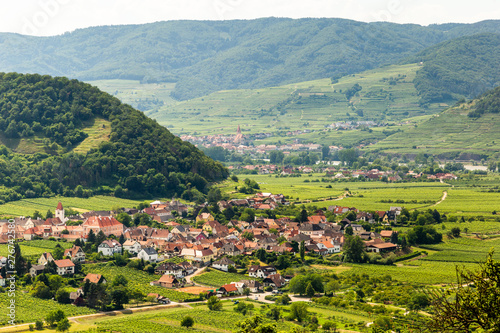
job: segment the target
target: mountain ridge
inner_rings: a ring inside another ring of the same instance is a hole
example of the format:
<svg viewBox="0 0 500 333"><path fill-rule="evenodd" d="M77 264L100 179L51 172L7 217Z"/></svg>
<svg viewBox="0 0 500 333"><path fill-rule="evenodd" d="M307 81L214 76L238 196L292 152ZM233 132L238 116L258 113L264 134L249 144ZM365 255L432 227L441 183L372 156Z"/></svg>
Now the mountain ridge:
<svg viewBox="0 0 500 333"><path fill-rule="evenodd" d="M136 79L146 82L177 82L172 95L180 100L201 96L213 91L240 88L258 88L359 72L377 67L383 64L395 63L428 47L443 41L480 32L500 32L500 21L487 21L470 24L439 25L427 27L411 24L403 25L382 22L366 23L342 19L305 19L264 18L253 20L215 21L171 21L137 25L110 26L81 29L63 35L50 37L38 37L0 34L0 71L33 72L54 75L62 75L85 80L109 79L113 78Z"/></svg>

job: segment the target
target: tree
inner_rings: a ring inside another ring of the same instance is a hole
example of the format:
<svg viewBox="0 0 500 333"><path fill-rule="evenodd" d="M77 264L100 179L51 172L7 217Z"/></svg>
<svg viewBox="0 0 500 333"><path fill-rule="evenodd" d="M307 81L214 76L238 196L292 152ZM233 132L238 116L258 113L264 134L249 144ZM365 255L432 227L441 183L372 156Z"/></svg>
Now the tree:
<svg viewBox="0 0 500 333"><path fill-rule="evenodd" d="M87 239L87 243L90 244L95 244L96 242L96 238L95 234L92 229L91 229L88 234Z"/></svg>
<svg viewBox="0 0 500 333"><path fill-rule="evenodd" d="M191 316L187 316L182 319L180 324L182 328L183 327L189 328L192 327L194 324L194 320Z"/></svg>
<svg viewBox="0 0 500 333"><path fill-rule="evenodd" d="M37 320L35 323L35 328L38 330L42 330L43 328L43 321L41 320Z"/></svg>
<svg viewBox="0 0 500 333"><path fill-rule="evenodd" d="M208 299L207 304L209 310L214 311L220 311L222 308L222 304L219 299L215 296L212 296Z"/></svg>
<svg viewBox="0 0 500 333"><path fill-rule="evenodd" d="M71 324L67 318L64 318L57 322L56 332L63 332L68 331L71 326Z"/></svg>
<svg viewBox="0 0 500 333"><path fill-rule="evenodd" d="M52 327L56 325L56 323L67 317L66 316L62 310L55 310L50 312L49 312L46 317L45 320L48 326Z"/></svg>
<svg viewBox="0 0 500 333"><path fill-rule="evenodd" d="M128 283L128 280L124 276L120 274L120 275L115 276L115 277L112 281L112 286L124 286L126 287Z"/></svg>
<svg viewBox="0 0 500 333"><path fill-rule="evenodd" d="M335 322L331 321L325 321L322 326L322 329L325 331L337 332L337 324Z"/></svg>
<svg viewBox="0 0 500 333"><path fill-rule="evenodd" d="M269 317L276 321L278 321L281 317L281 311L280 307L276 306L272 306L266 314Z"/></svg>
<svg viewBox="0 0 500 333"><path fill-rule="evenodd" d="M53 218L53 213L49 210L51 209L49 209L46 214L45 218L47 219L49 218Z"/></svg>
<svg viewBox="0 0 500 333"><path fill-rule="evenodd" d="M290 280L289 287L291 292L293 293L297 293L301 295L305 293L307 285L306 282L306 277L303 275L297 275Z"/></svg>
<svg viewBox="0 0 500 333"><path fill-rule="evenodd" d="M451 233L453 237L458 238L456 237L460 237L460 235L461 229L459 227L455 227L451 229Z"/></svg>
<svg viewBox="0 0 500 333"><path fill-rule="evenodd" d="M308 311L307 310L308 306L306 302L293 302L290 308L290 312L289 319L292 320L297 320L298 322L302 322L306 319L308 315Z"/></svg>
<svg viewBox="0 0 500 333"><path fill-rule="evenodd" d="M303 241L301 241L299 251L301 260L304 261L305 257L305 242Z"/></svg>
<svg viewBox="0 0 500 333"><path fill-rule="evenodd" d="M422 293L418 293L418 294L413 295L410 301L408 308L411 310L417 311L422 309L430 305L430 301L427 295Z"/></svg>
<svg viewBox="0 0 500 333"><path fill-rule="evenodd" d="M112 288L111 293L110 292L112 301L116 306L116 307L121 309L123 306L123 304L127 304L129 301L129 292L127 288L123 286L120 286Z"/></svg>
<svg viewBox="0 0 500 333"><path fill-rule="evenodd" d="M344 256L343 260L346 262L360 263L364 262L365 258L365 246L363 242L359 236L351 236L347 235L345 239L344 244Z"/></svg>
<svg viewBox="0 0 500 333"><path fill-rule="evenodd" d="M246 231L242 233L241 236L242 237L250 241L253 241L254 239L254 234L248 231Z"/></svg>
<svg viewBox="0 0 500 333"><path fill-rule="evenodd" d="M434 315L430 323L431 328L440 332L469 332L476 328L480 328L485 331L493 332L497 332L500 325L500 286L500 262L493 260L493 250L491 250L488 255L486 262L481 264L479 269L475 271L468 270L464 268L457 268L457 285L446 289L442 292L435 290L431 296L431 302L434 307Z"/></svg>
<svg viewBox="0 0 500 333"><path fill-rule="evenodd" d="M55 298L57 301L58 302L64 304L69 304L71 301L69 297L70 295L70 293L66 290L62 288L57 291Z"/></svg>
<svg viewBox="0 0 500 333"><path fill-rule="evenodd" d="M262 316L258 315L248 318L236 324L238 328L237 333L276 333L277 331L276 324L269 324L271 323L265 324L263 322L264 320Z"/></svg>
<svg viewBox="0 0 500 333"><path fill-rule="evenodd" d="M311 298L315 295L315 291L313 287L312 286L311 282L309 282L306 288L306 293L307 297Z"/></svg>
<svg viewBox="0 0 500 333"><path fill-rule="evenodd" d="M96 236L96 245L98 245L102 243L102 242L106 240L107 237L106 236L102 230L100 230Z"/></svg>
<svg viewBox="0 0 500 333"><path fill-rule="evenodd" d="M332 280L326 284L325 292L332 292L333 294L340 289L340 285L338 281Z"/></svg>
<svg viewBox="0 0 500 333"><path fill-rule="evenodd" d="M59 246L60 247L55 247L52 253L54 260L58 260L63 259L64 254L64 250L63 248Z"/></svg>
<svg viewBox="0 0 500 333"><path fill-rule="evenodd" d="M308 220L308 215L307 210L303 209L299 213L296 218L298 222L307 222Z"/></svg>

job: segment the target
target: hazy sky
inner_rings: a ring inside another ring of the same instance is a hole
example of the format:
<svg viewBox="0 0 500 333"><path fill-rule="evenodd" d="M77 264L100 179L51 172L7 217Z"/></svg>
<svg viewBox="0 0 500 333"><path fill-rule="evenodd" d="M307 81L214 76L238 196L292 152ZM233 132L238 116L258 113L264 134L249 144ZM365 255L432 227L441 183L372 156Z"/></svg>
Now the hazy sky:
<svg viewBox="0 0 500 333"><path fill-rule="evenodd" d="M339 17L368 22L379 21L387 21L399 23L415 23L423 25L452 22L471 23L487 19L500 19L500 0L341 0L164 0L24 0L20 1L0 0L0 32L14 32L33 35L55 35L85 27L102 25L133 24L182 19L205 20L249 19L268 16L299 18L306 17Z"/></svg>

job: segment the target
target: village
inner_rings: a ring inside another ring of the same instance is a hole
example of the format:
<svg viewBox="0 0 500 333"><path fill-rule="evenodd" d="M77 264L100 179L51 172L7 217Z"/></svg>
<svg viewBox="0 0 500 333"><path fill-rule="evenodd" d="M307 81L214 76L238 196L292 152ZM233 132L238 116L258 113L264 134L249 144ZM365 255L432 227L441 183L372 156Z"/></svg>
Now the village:
<svg viewBox="0 0 500 333"><path fill-rule="evenodd" d="M207 268L227 272L243 272L241 279L217 288L193 289L206 291L210 295L224 296L272 291L278 293L294 276L280 274L279 269L287 266L278 267L263 264L243 266L235 262L234 258L272 254L276 256L314 256L321 258L337 254L342 251L346 234L360 237L364 241L365 251L382 254L398 251L397 233L391 230L369 231L367 225L378 223L388 226L396 221L403 208L393 206L389 211L363 212L353 207L331 206L326 210L327 215L339 217L330 222L322 209L310 214L304 213L301 222L289 217L275 218L258 217L258 213L273 210L290 204L282 194L259 193L246 199L219 200L216 205L221 212L230 209L243 209L257 212L251 220L231 220L225 225L217 221L211 213L198 206L189 206L174 199L170 202L154 201L142 209L122 208L120 212L112 211L93 211L67 217L61 201L56 208L54 217L47 218L15 217L15 234L19 244L41 239L68 242L73 242L73 246L57 254L46 252L27 265L29 274L33 280L40 274L49 272L65 277L71 277L81 272L81 264L117 260L117 255L139 261L154 268L153 272L161 277L150 285L176 289L188 286L197 287L194 283L186 283L186 278ZM127 226L117 220L125 215L132 217L138 214L146 214L157 227L151 227L147 225ZM89 273L84 276L82 282L98 284L106 280L106 275ZM0 220L0 243L8 243L8 220ZM85 304L83 288L69 295L71 302L78 305ZM5 286L7 257L0 257L0 264L3 268L0 280L0 286ZM168 298L155 293L146 296L155 298L158 303L170 303ZM194 211L200 211L192 220L187 219Z"/></svg>

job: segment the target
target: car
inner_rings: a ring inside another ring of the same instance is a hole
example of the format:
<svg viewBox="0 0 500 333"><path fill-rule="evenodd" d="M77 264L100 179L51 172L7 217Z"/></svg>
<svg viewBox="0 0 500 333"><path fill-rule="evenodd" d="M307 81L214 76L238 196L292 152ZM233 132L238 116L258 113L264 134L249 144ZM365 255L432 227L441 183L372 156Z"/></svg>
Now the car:
<svg viewBox="0 0 500 333"><path fill-rule="evenodd" d="M255 295L254 300L258 300L258 296L256 296Z"/></svg>

